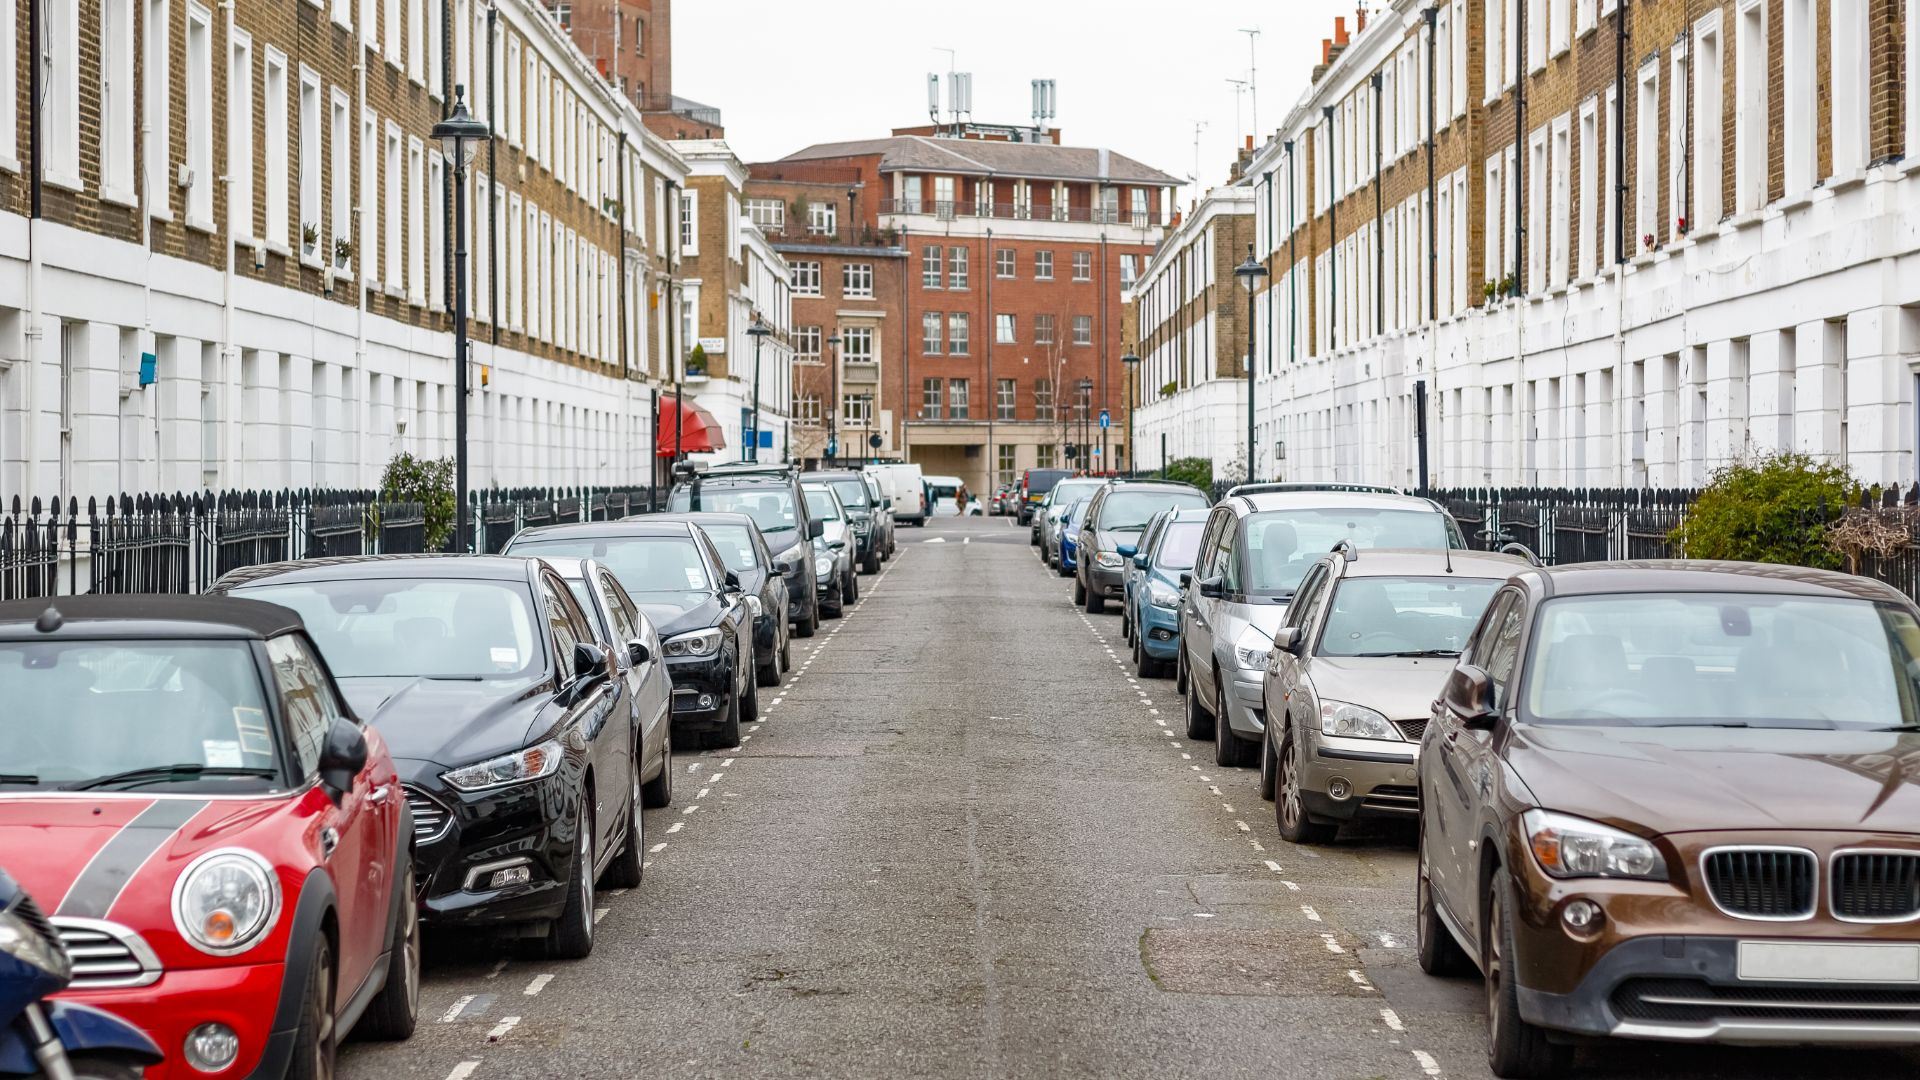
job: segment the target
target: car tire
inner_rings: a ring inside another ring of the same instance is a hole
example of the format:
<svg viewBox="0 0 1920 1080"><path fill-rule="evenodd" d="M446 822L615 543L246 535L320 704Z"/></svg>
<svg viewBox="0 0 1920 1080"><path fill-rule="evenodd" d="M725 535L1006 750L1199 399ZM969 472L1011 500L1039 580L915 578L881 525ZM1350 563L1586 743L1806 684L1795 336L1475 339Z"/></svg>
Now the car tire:
<svg viewBox="0 0 1920 1080"><path fill-rule="evenodd" d="M658 808L667 806L672 802L674 766L672 758L672 728L670 718L666 723L666 729L663 733L662 760L659 772L654 779L644 783L641 790L642 806L649 808Z"/></svg>
<svg viewBox="0 0 1920 1080"><path fill-rule="evenodd" d="M850 568L845 580L843 593L847 603L857 603L859 599L859 585L857 573Z"/></svg>
<svg viewBox="0 0 1920 1080"><path fill-rule="evenodd" d="M737 695L730 695L725 719L718 730L707 735L706 739L707 745L717 748L734 748L740 745L741 724L740 705Z"/></svg>
<svg viewBox="0 0 1920 1080"><path fill-rule="evenodd" d="M1058 576L1064 578L1077 576L1077 571L1075 567L1069 566L1065 563L1063 554L1056 559L1056 569Z"/></svg>
<svg viewBox="0 0 1920 1080"><path fill-rule="evenodd" d="M1185 696L1186 708L1186 733L1188 738L1203 741L1214 737L1217 724L1216 716L1206 711L1199 701L1193 678L1189 678Z"/></svg>
<svg viewBox="0 0 1920 1080"><path fill-rule="evenodd" d="M356 1027L356 1035L376 1040L395 1041L409 1039L417 1026L421 972L420 922L415 894L415 866L410 851L405 872L395 887L404 890L396 910L393 943L389 956L385 985L367 1008Z"/></svg>
<svg viewBox="0 0 1920 1080"><path fill-rule="evenodd" d="M819 604L817 599L811 608L799 619L794 622L794 635L804 639L813 637L817 630L820 617Z"/></svg>
<svg viewBox="0 0 1920 1080"><path fill-rule="evenodd" d="M1083 610L1089 614L1100 614L1105 612L1105 599L1103 594L1099 592L1097 587L1082 586L1079 590L1083 593L1084 599Z"/></svg>
<svg viewBox="0 0 1920 1080"><path fill-rule="evenodd" d="M334 980L332 948L324 934L316 934L300 1016L286 1076L288 1080L330 1080L334 1076L338 1042L332 1005Z"/></svg>
<svg viewBox="0 0 1920 1080"><path fill-rule="evenodd" d="M1277 784L1277 760L1273 750L1269 730L1260 741L1260 761L1259 792L1262 799L1269 802L1275 801Z"/></svg>
<svg viewBox="0 0 1920 1080"><path fill-rule="evenodd" d="M1416 959L1422 971L1433 976L1463 975L1474 968L1471 960L1439 915L1428 876L1423 827L1419 838L1416 876Z"/></svg>
<svg viewBox="0 0 1920 1080"><path fill-rule="evenodd" d="M861 559L860 572L869 575L878 573L881 568L881 555L871 551Z"/></svg>
<svg viewBox="0 0 1920 1080"><path fill-rule="evenodd" d="M1121 636L1124 642L1130 645L1134 643L1134 636L1132 632L1132 621L1126 612L1125 606L1123 605L1122 616Z"/></svg>
<svg viewBox="0 0 1920 1080"><path fill-rule="evenodd" d="M778 651L769 657L765 664L756 666L755 680L759 686L777 686L781 680L781 663Z"/></svg>
<svg viewBox="0 0 1920 1080"><path fill-rule="evenodd" d="M1514 973L1514 932L1511 920L1513 887L1504 868L1496 868L1487 886L1483 962L1488 1009L1488 1066L1493 1075L1509 1080L1557 1076L1567 1070L1573 1057L1571 1047L1550 1042L1546 1030L1525 1021L1520 1014Z"/></svg>
<svg viewBox="0 0 1920 1080"><path fill-rule="evenodd" d="M1176 657L1174 661L1175 671L1175 687L1176 693L1184 695L1187 691L1189 682L1186 669L1186 665L1184 644L1178 644L1176 651Z"/></svg>
<svg viewBox="0 0 1920 1080"><path fill-rule="evenodd" d="M760 719L758 708L758 688L753 679L748 679L747 684L741 692L741 723L746 724L758 723Z"/></svg>
<svg viewBox="0 0 1920 1080"><path fill-rule="evenodd" d="M589 794L584 789L577 794L580 801L577 824L577 843L567 887L568 897L562 913L551 923L546 943L549 958L574 960L583 959L591 954L594 942L594 921L593 822L589 807Z"/></svg>
<svg viewBox="0 0 1920 1080"><path fill-rule="evenodd" d="M1232 730L1228 716L1226 692L1216 676L1215 741L1214 763L1221 767L1239 768L1253 764L1253 747L1250 741L1240 736Z"/></svg>
<svg viewBox="0 0 1920 1080"><path fill-rule="evenodd" d="M782 674L790 671L792 666L791 649L791 635L787 634L782 637L778 658L779 669Z"/></svg>
<svg viewBox="0 0 1920 1080"><path fill-rule="evenodd" d="M837 619L843 616L845 604L844 594L841 584L836 581L831 594L830 602L824 601L820 604L821 614L824 619Z"/></svg>
<svg viewBox="0 0 1920 1080"><path fill-rule="evenodd" d="M643 756L636 751L631 762L631 790L627 811L629 818L627 834L619 850L601 878L601 885L610 888L633 888L641 884L643 874L644 824L641 809L643 802L640 777Z"/></svg>
<svg viewBox="0 0 1920 1080"><path fill-rule="evenodd" d="M1073 585L1072 592L1072 602L1076 607L1084 605L1087 601L1087 591L1076 575Z"/></svg>
<svg viewBox="0 0 1920 1080"><path fill-rule="evenodd" d="M1335 824L1314 821L1307 810L1301 788L1298 758L1298 743L1290 728L1283 734L1276 761L1276 823L1282 838L1293 844L1319 845L1331 842L1337 830Z"/></svg>

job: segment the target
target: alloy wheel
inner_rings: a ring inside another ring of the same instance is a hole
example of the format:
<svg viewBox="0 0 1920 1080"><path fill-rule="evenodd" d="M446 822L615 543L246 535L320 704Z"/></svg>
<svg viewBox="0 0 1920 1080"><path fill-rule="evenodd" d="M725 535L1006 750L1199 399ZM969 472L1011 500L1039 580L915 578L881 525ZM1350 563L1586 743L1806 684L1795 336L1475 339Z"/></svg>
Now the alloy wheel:
<svg viewBox="0 0 1920 1080"><path fill-rule="evenodd" d="M1500 1042L1500 1003L1504 980L1503 942L1506 916L1498 887L1490 890L1488 901L1488 926L1486 935L1484 984L1486 995L1490 1045Z"/></svg>
<svg viewBox="0 0 1920 1080"><path fill-rule="evenodd" d="M1294 742L1289 735L1284 741L1279 753L1280 809L1283 825L1289 830L1297 829L1303 819L1304 811L1300 780L1297 765Z"/></svg>

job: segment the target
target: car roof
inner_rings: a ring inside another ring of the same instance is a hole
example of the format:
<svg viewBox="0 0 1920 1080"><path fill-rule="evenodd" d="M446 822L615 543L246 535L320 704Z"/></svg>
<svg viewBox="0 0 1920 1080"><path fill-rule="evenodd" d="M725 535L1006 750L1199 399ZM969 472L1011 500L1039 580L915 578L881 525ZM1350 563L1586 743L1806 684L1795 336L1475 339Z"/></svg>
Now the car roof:
<svg viewBox="0 0 1920 1080"><path fill-rule="evenodd" d="M1429 499L1417 496L1371 492L1331 491L1284 491L1280 492L1256 492L1229 497L1223 505L1244 504L1240 508L1247 512L1289 509L1398 509L1442 513L1441 508Z"/></svg>
<svg viewBox="0 0 1920 1080"><path fill-rule="evenodd" d="M1205 493L1193 485L1182 482L1152 479L1138 479L1116 478L1107 481L1107 485L1116 489L1137 490L1161 490L1173 492L1187 492L1204 495Z"/></svg>
<svg viewBox="0 0 1920 1080"><path fill-rule="evenodd" d="M1228 490L1227 496L1247 495L1265 493L1310 492L1329 492L1401 494L1401 489L1388 486L1367 484L1332 482L1295 481L1291 482L1265 482L1236 485Z"/></svg>
<svg viewBox="0 0 1920 1080"><path fill-rule="evenodd" d="M1521 556L1490 552L1456 550L1367 548L1358 550L1357 557L1350 555L1342 572L1342 577L1407 576L1444 576L1450 573L1466 577L1507 579L1515 573L1532 567L1532 563Z"/></svg>
<svg viewBox="0 0 1920 1080"><path fill-rule="evenodd" d="M141 594L137 595L96 595L18 600L0 603L0 640L16 641L67 638L191 638L263 639L304 628L299 614L279 604L225 596ZM36 629L35 623L49 610L58 611L62 625L48 635Z"/></svg>
<svg viewBox="0 0 1920 1080"><path fill-rule="evenodd" d="M657 513L638 515L631 515L622 519L623 522L650 521L670 523L677 522L699 525L745 525L757 528L757 524L749 514L721 511L687 511L685 512Z"/></svg>
<svg viewBox="0 0 1920 1080"><path fill-rule="evenodd" d="M510 556L429 554L411 555L382 555L344 556L267 563L231 571L215 582L213 588L222 591L249 586L267 578L281 579L279 583L328 580L407 578L526 580L528 575L526 559Z"/></svg>
<svg viewBox="0 0 1920 1080"><path fill-rule="evenodd" d="M790 470L782 472L765 471L730 474L696 474L697 485L703 487L789 487L795 482L796 474ZM695 482L683 480L676 483L676 488L692 487Z"/></svg>
<svg viewBox="0 0 1920 1080"><path fill-rule="evenodd" d="M1723 592L1861 599L1910 603L1904 595L1890 586L1867 577L1797 566L1698 560L1643 560L1621 562L1581 563L1532 569L1531 573L1539 575L1548 596L1648 592Z"/></svg>
<svg viewBox="0 0 1920 1080"><path fill-rule="evenodd" d="M848 480L864 483L865 474L859 471L851 470L817 470L799 474L799 478L802 483L819 483L840 480Z"/></svg>
<svg viewBox="0 0 1920 1080"><path fill-rule="evenodd" d="M585 580L587 575L586 566L593 560L581 558L558 556L535 556L541 561L547 564L565 580Z"/></svg>
<svg viewBox="0 0 1920 1080"><path fill-rule="evenodd" d="M535 539L564 539L584 537L637 537L660 536L683 537L691 534L691 527L687 521L660 515L645 515L637 518L629 517L617 521L572 523L533 527L521 530L508 544Z"/></svg>
<svg viewBox="0 0 1920 1080"><path fill-rule="evenodd" d="M1165 516L1169 524L1189 522L1202 523L1210 516L1211 507L1204 508L1183 508L1161 511L1159 516Z"/></svg>

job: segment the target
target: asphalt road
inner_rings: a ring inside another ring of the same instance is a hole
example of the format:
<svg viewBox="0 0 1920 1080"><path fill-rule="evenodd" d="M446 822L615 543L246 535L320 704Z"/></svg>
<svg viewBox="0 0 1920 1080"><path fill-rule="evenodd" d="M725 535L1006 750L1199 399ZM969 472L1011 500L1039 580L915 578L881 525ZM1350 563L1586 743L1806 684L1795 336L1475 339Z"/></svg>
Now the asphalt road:
<svg viewBox="0 0 1920 1080"><path fill-rule="evenodd" d="M623 895L605 895L595 954L577 963L528 960L504 943L430 938L419 1032L404 1044L344 1047L342 1076L458 1080L503 1077L1038 1077L1485 1078L1480 982L1426 978L1412 958L1412 849L1406 829L1349 830L1337 847L1307 851L1282 842L1252 770L1217 770L1209 746L1186 743L1171 680L1133 681L1116 616L1085 616L1006 519L945 519L900 533L900 555L862 583L862 602L810 642L795 641L795 670L780 689L761 689L762 718L738 750L678 754L675 805L647 814L650 854L643 885ZM1620 1046L1583 1052L1574 1076L1640 1080L1914 1077L1920 1054Z"/></svg>

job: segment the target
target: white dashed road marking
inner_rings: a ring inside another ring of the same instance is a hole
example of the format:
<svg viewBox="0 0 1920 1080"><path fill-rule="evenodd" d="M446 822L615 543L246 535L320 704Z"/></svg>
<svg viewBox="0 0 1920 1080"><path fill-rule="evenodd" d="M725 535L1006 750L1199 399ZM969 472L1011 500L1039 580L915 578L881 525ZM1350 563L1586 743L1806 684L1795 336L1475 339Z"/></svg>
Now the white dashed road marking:
<svg viewBox="0 0 1920 1080"><path fill-rule="evenodd" d="M551 974L539 974L534 977L523 991L524 996L537 996L555 977Z"/></svg>

